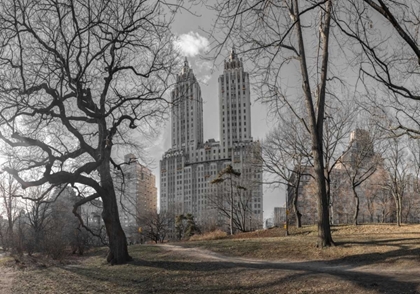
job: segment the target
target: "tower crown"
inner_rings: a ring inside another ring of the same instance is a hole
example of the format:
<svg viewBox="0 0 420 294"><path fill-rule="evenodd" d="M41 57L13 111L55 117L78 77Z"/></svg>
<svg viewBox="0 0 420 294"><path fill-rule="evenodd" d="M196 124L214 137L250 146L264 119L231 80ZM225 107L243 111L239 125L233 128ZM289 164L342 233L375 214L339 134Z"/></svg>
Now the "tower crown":
<svg viewBox="0 0 420 294"><path fill-rule="evenodd" d="M230 52L229 57L224 63L224 69L235 69L242 68L242 59L239 59L235 51L235 47L233 46Z"/></svg>
<svg viewBox="0 0 420 294"><path fill-rule="evenodd" d="M235 47L233 46L230 53L229 60L230 61L236 60L237 58L235 51Z"/></svg>
<svg viewBox="0 0 420 294"><path fill-rule="evenodd" d="M177 81L186 80L190 78L194 79L195 81L195 75L194 77L193 71L190 67L186 56L184 60L183 66L180 73L177 76Z"/></svg>
<svg viewBox="0 0 420 294"><path fill-rule="evenodd" d="M189 64L188 62L187 57L185 57L184 62L183 68L182 69L181 74L185 74L188 73L190 69Z"/></svg>

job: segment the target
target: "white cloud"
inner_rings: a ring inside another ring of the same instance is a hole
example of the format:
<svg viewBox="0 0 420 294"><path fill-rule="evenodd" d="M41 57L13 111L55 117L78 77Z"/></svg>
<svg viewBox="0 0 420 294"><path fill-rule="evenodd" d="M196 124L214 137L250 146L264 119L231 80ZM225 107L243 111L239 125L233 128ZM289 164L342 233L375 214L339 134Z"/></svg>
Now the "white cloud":
<svg viewBox="0 0 420 294"><path fill-rule="evenodd" d="M197 79L202 83L205 84L207 84L211 78L211 75L205 75Z"/></svg>
<svg viewBox="0 0 420 294"><path fill-rule="evenodd" d="M203 61L199 60L195 62L195 64L199 71L209 71L211 70L213 65L212 62L208 61Z"/></svg>
<svg viewBox="0 0 420 294"><path fill-rule="evenodd" d="M205 50L206 50L209 45L209 40L198 33L194 32L190 32L185 34L180 35L176 41L175 42L175 46L179 49L182 54L188 57L194 57L196 56Z"/></svg>

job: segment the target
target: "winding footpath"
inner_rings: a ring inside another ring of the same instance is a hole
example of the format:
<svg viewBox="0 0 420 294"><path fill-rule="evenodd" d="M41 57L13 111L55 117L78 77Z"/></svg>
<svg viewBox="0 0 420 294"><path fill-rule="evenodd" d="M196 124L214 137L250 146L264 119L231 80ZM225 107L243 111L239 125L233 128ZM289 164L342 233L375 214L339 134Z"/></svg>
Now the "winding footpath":
<svg viewBox="0 0 420 294"><path fill-rule="evenodd" d="M259 270L269 270L285 276L292 276L303 273L305 275L317 276L321 278L328 276L338 280L350 282L351 284L363 287L367 292L362 293L420 293L420 267L414 267L396 268L392 266L361 264L345 264L347 263L334 264L321 261L307 261L275 260L271 261L236 257L226 256L203 249L199 248L183 248L185 247L169 244L159 245L166 250L175 254L188 256L188 257L199 260L222 263L232 267L238 267Z"/></svg>

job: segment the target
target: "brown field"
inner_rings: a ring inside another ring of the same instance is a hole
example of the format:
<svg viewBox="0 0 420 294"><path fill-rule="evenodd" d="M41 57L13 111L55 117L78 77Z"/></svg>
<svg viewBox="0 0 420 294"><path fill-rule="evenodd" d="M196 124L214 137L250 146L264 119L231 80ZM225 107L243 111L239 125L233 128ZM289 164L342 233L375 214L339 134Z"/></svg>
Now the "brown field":
<svg viewBox="0 0 420 294"><path fill-rule="evenodd" d="M216 240L211 242L203 241L186 242L183 246L204 248L216 252L227 255L268 260L279 260L283 259L299 261L305 260L309 261L322 260L330 263L349 262L365 263L371 265L393 264L394 267L399 264L420 266L420 225L404 225L400 227L393 225L379 225L337 226L332 228L333 236L336 246L329 248L316 248L317 235L316 226L308 226L300 229L290 228L291 235L286 238L284 230L277 228L235 235L231 238Z"/></svg>
<svg viewBox="0 0 420 294"><path fill-rule="evenodd" d="M316 232L314 227L307 227L297 230L291 229L292 236L284 237L283 229L273 229L245 234L238 234L233 238L218 236L219 240L194 241L161 245L140 245L130 246L130 254L134 257L134 261L122 266L110 266L104 261L105 249L96 250L83 257L72 256L63 261L50 261L39 257L33 258L25 257L19 265L11 258L0 259L0 281L0 293L200 293L420 293L420 225L405 225L399 228L393 225L365 225L357 227L347 226L333 227L333 237L338 246L324 249L316 248Z"/></svg>

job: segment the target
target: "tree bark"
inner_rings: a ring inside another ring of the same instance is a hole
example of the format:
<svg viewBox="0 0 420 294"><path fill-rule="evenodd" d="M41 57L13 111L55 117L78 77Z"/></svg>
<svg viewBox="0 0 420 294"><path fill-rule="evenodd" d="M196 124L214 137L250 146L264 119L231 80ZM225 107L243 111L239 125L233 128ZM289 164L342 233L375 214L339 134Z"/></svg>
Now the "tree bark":
<svg viewBox="0 0 420 294"><path fill-rule="evenodd" d="M302 214L298 211L296 211L296 226L297 228L301 228L302 226L301 220Z"/></svg>
<svg viewBox="0 0 420 294"><path fill-rule="evenodd" d="M353 218L353 223L356 227L358 225L358 221L359 209L360 211L359 207L360 203L358 195L355 189L355 187L352 188L355 204L355 208Z"/></svg>
<svg viewBox="0 0 420 294"><path fill-rule="evenodd" d="M402 212L402 203L401 198L398 194L396 201L397 205L396 209L397 208L396 214L397 218L397 226L399 227L401 226Z"/></svg>
<svg viewBox="0 0 420 294"><path fill-rule="evenodd" d="M394 197L396 212L395 210L396 216L396 222L397 226L401 226L401 215L402 217L401 211L402 213L401 204L401 198L397 191L396 193L393 193L393 199Z"/></svg>
<svg viewBox="0 0 420 294"><path fill-rule="evenodd" d="M301 220L302 215L299 210L298 207L298 201L299 187L299 183L296 188L294 190L295 194L294 192L293 207L293 209L295 213L296 221L296 226L297 228L301 228L302 227ZM286 212L287 214L287 211Z"/></svg>
<svg viewBox="0 0 420 294"><path fill-rule="evenodd" d="M326 247L334 245L331 234L329 219L328 201L326 193L325 185L325 181L323 169L323 165L322 160L319 160L319 151L314 149L314 160L315 180L317 184L318 188L317 194L318 200L318 247ZM322 154L320 157L322 158Z"/></svg>
<svg viewBox="0 0 420 294"><path fill-rule="evenodd" d="M120 222L117 201L109 164L109 160L104 160L99 169L101 180L101 185L104 190L104 195L101 195L103 203L103 209L102 216L109 239L109 252L107 257L107 261L112 264L123 264L133 259L128 255L128 250L126 237Z"/></svg>
<svg viewBox="0 0 420 294"><path fill-rule="evenodd" d="M232 179L230 179L230 202L231 200L230 209L230 235L233 235L233 204L234 199L233 198L233 186Z"/></svg>
<svg viewBox="0 0 420 294"><path fill-rule="evenodd" d="M10 218L9 217L8 224L8 231L7 229L8 237L8 247L11 248L12 253L15 253L17 248L16 249L16 245L14 241L14 229L13 231L14 224L12 219Z"/></svg>
<svg viewBox="0 0 420 294"><path fill-rule="evenodd" d="M321 77L321 81L318 87L318 95L316 103L317 106L315 111L314 101L312 97L304 44L304 40L302 32L302 28L299 15L299 0L294 0L294 16L296 24L297 37L300 59L300 67L302 78L302 87L305 99L305 103L308 114L309 128L311 135L312 152L314 163L314 176L317 188L318 220L318 247L326 247L334 245L331 234L329 219L329 214L325 175L324 173L323 150L323 127L325 104L325 87L327 78L328 56L329 31L331 7L332 5L331 1L326 2L325 17L325 21L323 24L321 35L323 40Z"/></svg>
<svg viewBox="0 0 420 294"><path fill-rule="evenodd" d="M331 204L331 187L330 176L329 178L327 167L325 170L326 187L326 192L328 203L329 208ZM326 162L325 166L327 164Z"/></svg>

